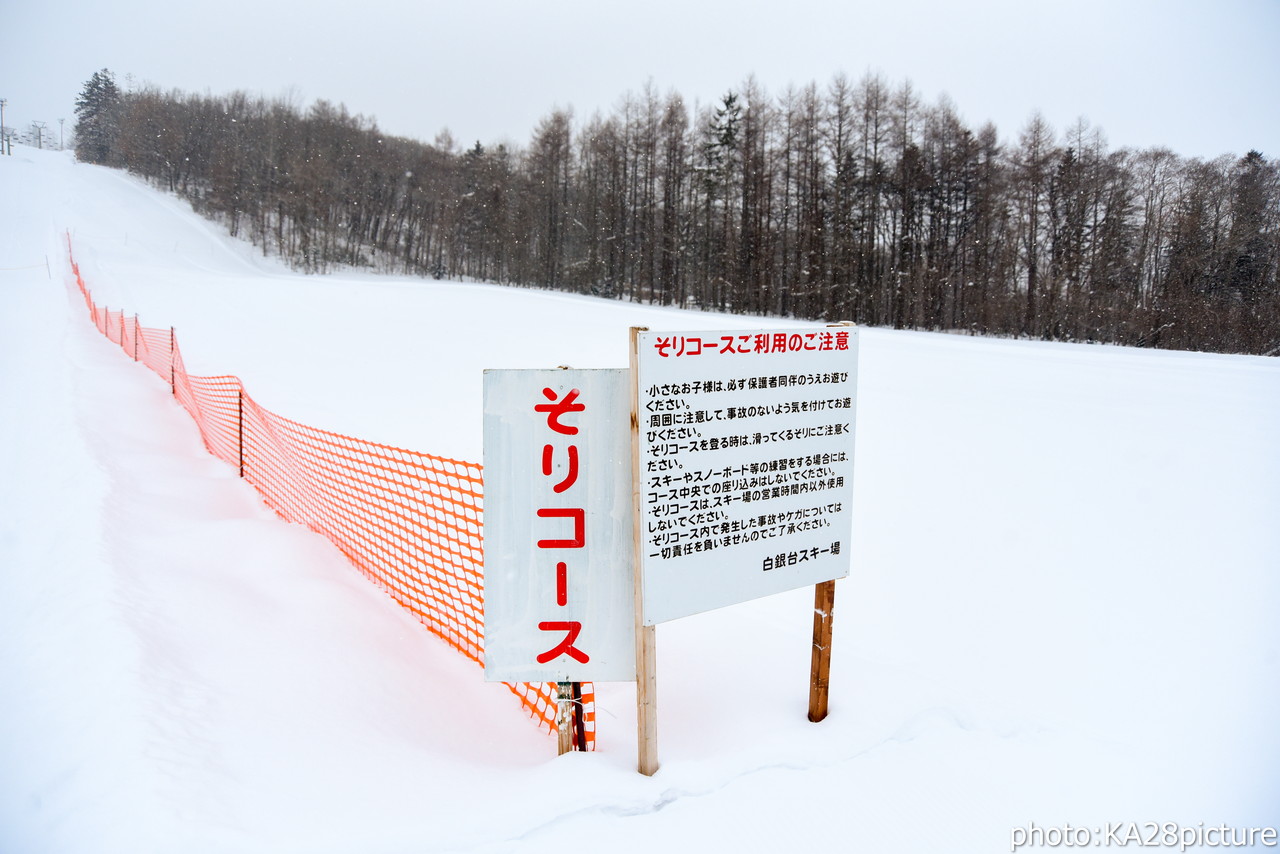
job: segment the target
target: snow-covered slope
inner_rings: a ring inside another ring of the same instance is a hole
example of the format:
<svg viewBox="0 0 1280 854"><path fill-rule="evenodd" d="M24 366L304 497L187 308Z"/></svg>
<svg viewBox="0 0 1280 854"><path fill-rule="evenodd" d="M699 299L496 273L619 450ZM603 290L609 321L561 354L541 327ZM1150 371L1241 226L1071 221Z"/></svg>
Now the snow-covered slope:
<svg viewBox="0 0 1280 854"><path fill-rule="evenodd" d="M299 277L128 176L22 147L0 161L0 449L0 852L332 852L729 850L1006 851L1017 827L1086 827L1100 843L1117 823L1280 825L1280 361L864 330L859 383L853 573L838 586L830 718L818 726L805 721L811 593L803 590L658 627L661 771L651 779L635 774L633 688L599 685L599 751L559 758L506 692L422 629L316 536L277 521L227 467L211 459L165 385L99 337L68 290L63 231L70 228L84 275L99 302L137 312L147 326L175 326L191 372L239 374L262 405L305 423L436 454L478 460L482 368L625 365L627 328L745 328L757 322L475 284L353 275Z"/></svg>

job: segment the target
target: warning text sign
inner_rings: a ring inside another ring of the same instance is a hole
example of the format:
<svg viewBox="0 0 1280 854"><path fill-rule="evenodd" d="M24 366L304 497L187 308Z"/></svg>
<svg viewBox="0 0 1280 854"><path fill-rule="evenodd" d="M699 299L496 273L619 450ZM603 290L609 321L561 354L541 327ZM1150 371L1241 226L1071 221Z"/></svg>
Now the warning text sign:
<svg viewBox="0 0 1280 854"><path fill-rule="evenodd" d="M649 625L848 575L851 514L858 336L853 328L823 328L739 332L641 332L637 340L637 387L643 620Z"/></svg>

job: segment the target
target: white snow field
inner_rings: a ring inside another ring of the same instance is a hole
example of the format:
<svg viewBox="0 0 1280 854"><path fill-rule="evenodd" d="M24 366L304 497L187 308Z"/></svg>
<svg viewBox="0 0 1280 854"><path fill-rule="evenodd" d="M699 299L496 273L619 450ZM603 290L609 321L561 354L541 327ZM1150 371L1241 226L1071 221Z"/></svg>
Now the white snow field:
<svg viewBox="0 0 1280 854"><path fill-rule="evenodd" d="M278 520L228 466L213 459L165 384L100 336L69 286L65 230L98 303L139 313L143 325L174 328L192 374L238 374L261 405L307 424L439 455L480 461L481 373L486 367L625 367L628 325L674 330L778 325L784 322L668 311L530 290L368 275L297 276L131 176L21 147L0 161L0 852L59 852L627 852L678 851L999 852L1036 839L1108 847L1167 830L1198 832L1280 826L1280 360L862 330L851 575L837 584L829 719L818 725L805 720L813 591L804 589L658 627L659 772L650 779L636 774L634 686L599 684L599 750L556 758L554 738L535 728L510 693L425 630L316 535Z"/></svg>

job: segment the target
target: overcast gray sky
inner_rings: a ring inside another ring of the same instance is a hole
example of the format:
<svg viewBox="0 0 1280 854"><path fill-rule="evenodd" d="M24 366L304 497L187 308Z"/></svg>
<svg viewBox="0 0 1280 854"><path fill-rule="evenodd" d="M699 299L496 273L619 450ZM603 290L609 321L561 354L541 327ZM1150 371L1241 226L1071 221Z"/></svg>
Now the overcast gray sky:
<svg viewBox="0 0 1280 854"><path fill-rule="evenodd" d="M0 0L0 98L7 99L6 125L22 127L43 119L56 134L59 117L74 125L74 99L92 72L107 66L120 82L219 94L239 89L272 97L290 95L301 107L323 97L371 118L387 133L430 140L446 126L460 144L527 141L536 122L555 106L572 107L579 122L651 81L661 93L678 90L690 105L712 103L752 73L770 94L813 81L824 87L838 71L856 80L871 70L895 86L909 79L927 104L946 93L971 128L993 120L1005 140L1013 140L1035 109L1060 133L1082 116L1104 132L1111 148L1165 146L1187 156L1241 155L1254 147L1274 159L1280 152L1280 0L1010 0L837 2L833 0L648 0L623 4L584 0L407 2L396 0L221 0L214 2L171 0Z"/></svg>

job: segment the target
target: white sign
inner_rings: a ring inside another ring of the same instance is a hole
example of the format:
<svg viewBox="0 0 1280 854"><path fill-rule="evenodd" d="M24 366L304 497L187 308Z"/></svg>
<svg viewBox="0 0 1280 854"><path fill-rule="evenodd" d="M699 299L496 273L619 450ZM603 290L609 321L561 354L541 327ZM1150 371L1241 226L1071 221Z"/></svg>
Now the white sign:
<svg viewBox="0 0 1280 854"><path fill-rule="evenodd" d="M635 681L632 493L630 487L629 377L626 370L491 370L484 373L485 679L505 682Z"/></svg>
<svg viewBox="0 0 1280 854"><path fill-rule="evenodd" d="M848 575L857 365L857 332L849 327L823 327L814 329L682 333L644 332L638 336L637 366L643 624L649 625Z"/></svg>

